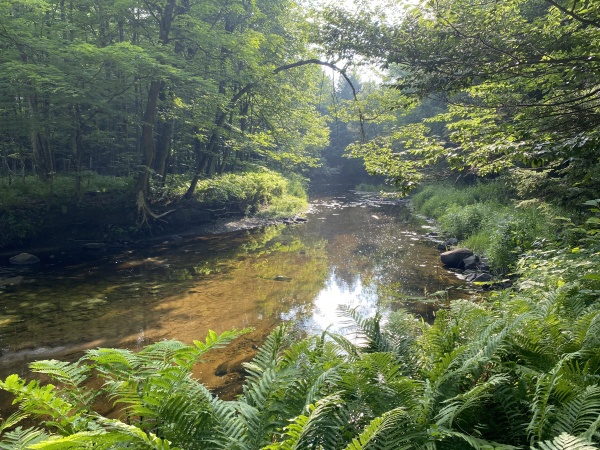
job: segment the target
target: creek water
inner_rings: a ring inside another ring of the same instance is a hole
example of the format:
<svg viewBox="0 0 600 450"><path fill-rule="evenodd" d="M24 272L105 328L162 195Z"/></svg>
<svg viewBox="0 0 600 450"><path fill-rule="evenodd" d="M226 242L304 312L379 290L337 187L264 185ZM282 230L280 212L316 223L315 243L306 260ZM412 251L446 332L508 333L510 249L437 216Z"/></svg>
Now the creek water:
<svg viewBox="0 0 600 450"><path fill-rule="evenodd" d="M404 308L432 321L440 301L463 295L460 280L439 265L439 254L432 243L422 239L428 226L412 214L403 202L369 200L349 192L342 195L314 198L307 222L291 226L279 225L216 236L192 236L102 255L95 259L68 263L44 264L34 268L2 268L4 277L14 281L0 289L0 378L12 373L28 375L27 363L37 359L77 359L86 349L100 347L121 347L135 350L160 339L176 339L186 342L204 338L209 329L219 332L235 328L253 327L255 331L235 341L231 346L209 357L195 373L205 384L226 394L226 387L239 381L241 362L247 360L270 331L282 321L294 321L301 329L312 332L327 328L338 330L343 326L337 310L339 305L357 307L365 314Z"/></svg>

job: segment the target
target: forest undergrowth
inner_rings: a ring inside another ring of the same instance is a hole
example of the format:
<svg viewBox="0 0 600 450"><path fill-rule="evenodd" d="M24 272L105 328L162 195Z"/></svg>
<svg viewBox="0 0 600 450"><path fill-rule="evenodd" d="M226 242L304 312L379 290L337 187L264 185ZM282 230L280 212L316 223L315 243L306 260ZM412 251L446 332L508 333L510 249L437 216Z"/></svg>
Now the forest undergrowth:
<svg viewBox="0 0 600 450"><path fill-rule="evenodd" d="M105 176L91 172L85 174L78 183L76 176L57 175L49 182L40 180L33 176L0 179L0 249L7 248L25 247L49 235L56 239L56 233L69 232L68 238L87 238L107 241L136 239L148 232L157 232L150 227L140 227L136 224L135 207L132 200L136 180L132 177ZM305 210L308 206L304 180L296 174L284 175L266 168L254 167L240 173L229 173L200 180L191 201L181 202L192 176L170 175L165 185L152 185L155 199L153 205L157 212L191 209L202 212L201 220L207 222L218 219L219 213L253 216L277 219L291 217ZM198 219L191 215L182 214L160 220L153 227L162 229L193 227Z"/></svg>

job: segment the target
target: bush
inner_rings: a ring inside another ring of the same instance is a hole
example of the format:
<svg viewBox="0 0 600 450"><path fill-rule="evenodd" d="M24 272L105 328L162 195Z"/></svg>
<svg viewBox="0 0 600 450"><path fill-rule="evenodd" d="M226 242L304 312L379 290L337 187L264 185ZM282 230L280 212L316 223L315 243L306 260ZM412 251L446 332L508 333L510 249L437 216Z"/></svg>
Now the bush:
<svg viewBox="0 0 600 450"><path fill-rule="evenodd" d="M521 254L531 249L544 247L547 243L555 241L558 233L558 228L552 213L552 209L530 204L517 209L509 213L507 209L503 215L492 216L493 224L489 219L486 228L491 239L485 252L489 259L491 267L496 271L504 273L514 269L518 259Z"/></svg>
<svg viewBox="0 0 600 450"><path fill-rule="evenodd" d="M463 240L474 234L478 233L484 223L497 212L500 207L487 203L475 203L464 206L450 206L447 212L438 219L444 231L460 240Z"/></svg>
<svg viewBox="0 0 600 450"><path fill-rule="evenodd" d="M287 217L299 213L308 206L307 196L300 178L287 178L276 172L264 169L263 170L240 173L231 173L200 181L195 192L195 196L198 201L215 207L237 205L242 213L274 218Z"/></svg>

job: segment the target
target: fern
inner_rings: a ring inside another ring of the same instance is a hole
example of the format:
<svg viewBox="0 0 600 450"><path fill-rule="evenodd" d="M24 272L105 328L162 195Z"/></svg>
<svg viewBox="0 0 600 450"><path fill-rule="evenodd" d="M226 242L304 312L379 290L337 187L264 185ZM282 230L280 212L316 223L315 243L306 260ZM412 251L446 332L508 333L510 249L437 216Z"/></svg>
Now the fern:
<svg viewBox="0 0 600 450"><path fill-rule="evenodd" d="M0 441L0 449L5 450L23 450L29 448L31 446L48 438L48 434L44 431L37 428L31 428L23 429L22 427L18 427L2 435L2 441Z"/></svg>
<svg viewBox="0 0 600 450"><path fill-rule="evenodd" d="M567 433L576 436L580 436L585 435L591 438L598 428L600 417L600 386L588 386L577 395L557 409L552 429L552 434Z"/></svg>
<svg viewBox="0 0 600 450"><path fill-rule="evenodd" d="M87 426L87 421L81 414L81 412L75 412L74 405L62 399L55 389L53 385L40 386L37 380L33 380L28 383L16 375L10 375L4 382L0 381L0 387L16 396L15 402L18 402L21 410L25 413L38 417L43 416L46 420L46 426L55 427L62 432L66 434L72 433Z"/></svg>
<svg viewBox="0 0 600 450"><path fill-rule="evenodd" d="M492 389L498 386L510 382L510 379L504 375L493 375L490 379L483 383L479 383L470 390L445 401L445 406L439 412L435 419L438 426L444 426L451 428L454 422L458 420L467 412L471 409L479 407L490 398ZM464 429L464 424L459 428Z"/></svg>
<svg viewBox="0 0 600 450"><path fill-rule="evenodd" d="M353 439L345 448L345 450L382 449L390 449L399 450L416 448L419 441L425 439L424 433L416 431L407 412L402 408L397 408L391 410L380 416L372 420L364 429L359 436Z"/></svg>
<svg viewBox="0 0 600 450"><path fill-rule="evenodd" d="M532 450L595 450L598 448L584 439L573 436L566 433L562 433L552 440L548 440L538 443L537 446L531 446Z"/></svg>
<svg viewBox="0 0 600 450"><path fill-rule="evenodd" d="M340 396L336 395L332 395L324 398L315 404L309 407L309 416L302 415L295 418L292 423L285 428L285 440L277 444L265 447L265 449L279 449L284 450L330 448L338 448L343 438L342 433L347 422L347 412L344 407L344 403Z"/></svg>
<svg viewBox="0 0 600 450"><path fill-rule="evenodd" d="M9 416L8 418L4 420L0 419L0 436L6 430L13 427L23 420L27 418L29 414L22 411L17 411Z"/></svg>
<svg viewBox="0 0 600 450"><path fill-rule="evenodd" d="M63 392L67 395L70 401L77 404L84 408L88 408L95 397L94 392L81 385L89 378L91 371L87 365L79 363L72 363L53 360L42 360L31 363L30 367L33 372L42 373L66 387Z"/></svg>

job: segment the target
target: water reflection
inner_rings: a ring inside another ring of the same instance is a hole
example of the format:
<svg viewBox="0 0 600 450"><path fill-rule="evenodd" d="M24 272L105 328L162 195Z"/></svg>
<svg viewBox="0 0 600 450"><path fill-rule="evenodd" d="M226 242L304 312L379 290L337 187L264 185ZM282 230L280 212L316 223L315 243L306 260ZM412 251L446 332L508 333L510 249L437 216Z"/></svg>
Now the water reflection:
<svg viewBox="0 0 600 450"><path fill-rule="evenodd" d="M316 331L332 325L335 330L341 327L336 308L342 304L357 307L365 314L371 314L377 309L407 308L427 318L433 317L436 298L429 295L456 285L459 281L439 266L437 250L419 240L420 226L406 206L366 201L349 196L317 200L307 223L293 226L273 226L260 230L213 237L199 237L106 255L95 261L82 261L10 274L23 277L18 284L0 289L0 377L12 372L25 373L25 366L30 360L45 358L76 358L83 349L101 346L139 348L148 343L165 338L179 339L186 342L201 338L211 329L220 332L234 328L255 327L257 331L240 344L255 348L266 333L282 320L294 320L307 330Z"/></svg>

